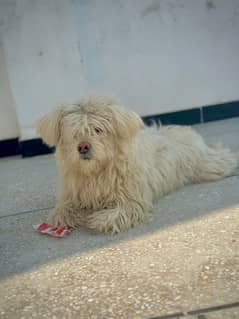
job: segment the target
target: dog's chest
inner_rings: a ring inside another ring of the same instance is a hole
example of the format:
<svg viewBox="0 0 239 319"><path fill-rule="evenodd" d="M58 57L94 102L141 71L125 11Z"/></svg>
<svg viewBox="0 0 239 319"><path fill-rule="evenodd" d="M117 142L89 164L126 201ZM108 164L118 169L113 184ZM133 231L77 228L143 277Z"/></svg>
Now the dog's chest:
<svg viewBox="0 0 239 319"><path fill-rule="evenodd" d="M72 190L73 195L75 199L79 205L82 209L97 210L104 209L112 207L115 200L116 191L115 186L111 182L107 180L89 178L74 180L74 184Z"/></svg>

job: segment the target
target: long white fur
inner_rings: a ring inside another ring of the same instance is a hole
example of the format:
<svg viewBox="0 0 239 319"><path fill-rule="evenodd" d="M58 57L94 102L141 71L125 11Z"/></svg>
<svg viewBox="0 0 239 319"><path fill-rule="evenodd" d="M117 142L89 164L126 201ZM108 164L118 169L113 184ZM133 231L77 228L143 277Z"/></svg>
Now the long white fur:
<svg viewBox="0 0 239 319"><path fill-rule="evenodd" d="M56 146L56 157L60 178L60 186L57 204L50 214L49 222L56 226L66 226L76 228L80 226L85 226L98 232L109 233L118 233L142 223L152 209L154 201L166 194L186 184L213 181L230 175L239 163L238 155L233 153L227 148L209 146L203 141L202 137L189 127L181 126L172 126L157 128L148 128L144 126L142 120L136 113L127 110L112 99L107 97L92 96L81 100L78 104L61 106L38 121L37 128L39 134L47 144ZM80 142L90 143L92 147L92 157L89 161L81 159L77 149Z"/></svg>

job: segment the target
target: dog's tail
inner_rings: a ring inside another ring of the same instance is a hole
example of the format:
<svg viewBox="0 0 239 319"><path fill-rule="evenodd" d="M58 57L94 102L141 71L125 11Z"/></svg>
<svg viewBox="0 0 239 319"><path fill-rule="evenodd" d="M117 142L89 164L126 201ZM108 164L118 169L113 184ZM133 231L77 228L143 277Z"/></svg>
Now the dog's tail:
<svg viewBox="0 0 239 319"><path fill-rule="evenodd" d="M235 171L239 165L239 153L233 152L229 149L224 147L220 144L212 144L207 146L208 147L201 161L200 168L197 173L198 175L198 181L203 182L215 181L222 178L227 176L231 176L235 175Z"/></svg>
<svg viewBox="0 0 239 319"><path fill-rule="evenodd" d="M237 153L236 151L237 163L237 167L239 167L239 150Z"/></svg>
<svg viewBox="0 0 239 319"><path fill-rule="evenodd" d="M214 143L208 144L208 147L215 150L219 150L224 148L221 142L217 142L219 143ZM239 151L238 151L234 153L232 151L231 153L235 156L237 163L237 167L239 167Z"/></svg>
<svg viewBox="0 0 239 319"><path fill-rule="evenodd" d="M219 149L223 147L222 143L220 142L216 142L218 143L212 143L208 144L208 147L214 149Z"/></svg>

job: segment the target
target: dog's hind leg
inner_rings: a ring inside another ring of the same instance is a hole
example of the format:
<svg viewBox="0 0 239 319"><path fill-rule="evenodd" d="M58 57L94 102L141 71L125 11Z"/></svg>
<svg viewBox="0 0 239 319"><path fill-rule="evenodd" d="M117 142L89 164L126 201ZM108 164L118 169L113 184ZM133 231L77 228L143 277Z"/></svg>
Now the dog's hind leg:
<svg viewBox="0 0 239 319"><path fill-rule="evenodd" d="M222 178L231 175L235 169L239 166L239 153L232 153L228 148L223 148L219 145L211 145L205 149L205 151L200 158L195 174L196 182L205 182L214 181Z"/></svg>
<svg viewBox="0 0 239 319"><path fill-rule="evenodd" d="M89 217L86 225L91 229L97 232L108 234L116 234L126 230L139 224L143 222L145 218L145 213L144 208L136 204L132 203L130 205L128 204L124 207L119 207L111 209L106 209L92 213Z"/></svg>

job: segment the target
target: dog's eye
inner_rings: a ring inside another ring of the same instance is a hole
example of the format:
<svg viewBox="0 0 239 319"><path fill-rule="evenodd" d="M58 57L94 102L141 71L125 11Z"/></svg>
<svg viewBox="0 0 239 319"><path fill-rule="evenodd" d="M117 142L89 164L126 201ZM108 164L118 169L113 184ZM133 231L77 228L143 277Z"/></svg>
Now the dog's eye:
<svg viewBox="0 0 239 319"><path fill-rule="evenodd" d="M94 129L97 134L99 134L103 132L102 129L98 128L96 128Z"/></svg>

